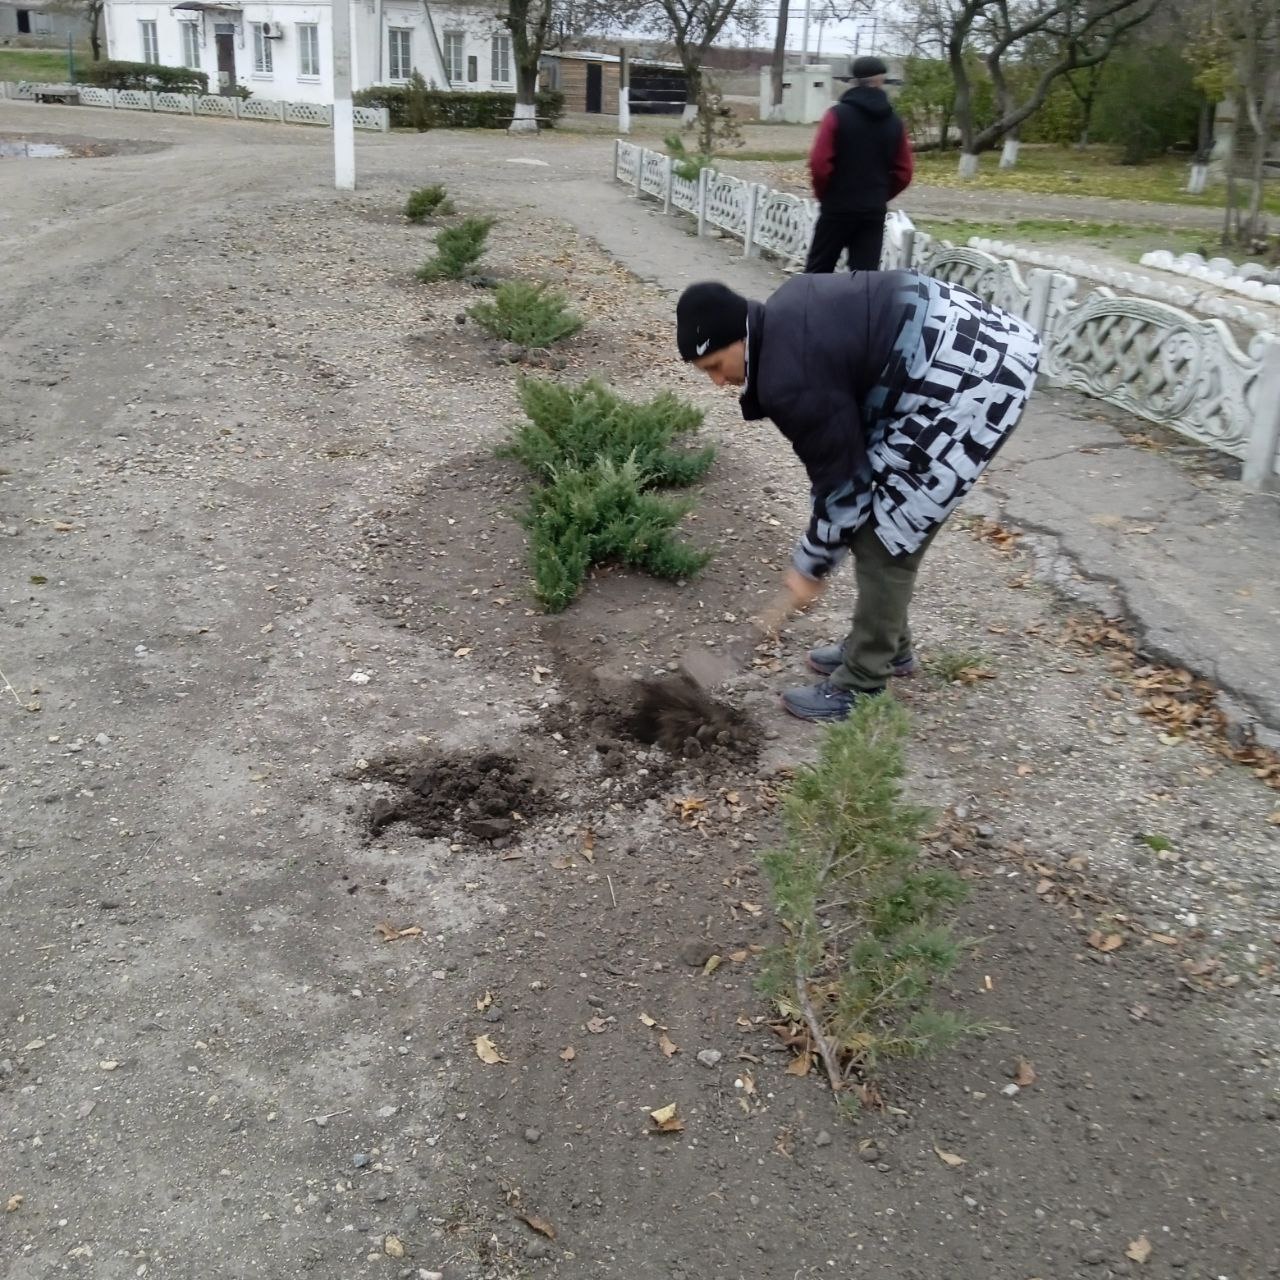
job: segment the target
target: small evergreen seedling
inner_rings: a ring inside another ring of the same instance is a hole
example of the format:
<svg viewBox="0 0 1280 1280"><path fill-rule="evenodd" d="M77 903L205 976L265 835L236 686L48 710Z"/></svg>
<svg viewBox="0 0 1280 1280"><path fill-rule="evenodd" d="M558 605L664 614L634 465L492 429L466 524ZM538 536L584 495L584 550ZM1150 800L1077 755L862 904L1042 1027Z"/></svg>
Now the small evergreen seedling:
<svg viewBox="0 0 1280 1280"><path fill-rule="evenodd" d="M446 279L459 280L468 275L486 249L488 234L497 221L491 217L468 217L455 225L446 228L437 235L435 257L424 263L417 272L418 279L429 282Z"/></svg>
<svg viewBox="0 0 1280 1280"><path fill-rule="evenodd" d="M948 1046L961 1036L989 1030L931 1006L931 987L951 972L963 947L938 917L966 896L966 884L948 868L922 865L920 841L928 813L903 801L904 745L910 729L905 711L888 696L862 699L847 721L825 731L816 764L799 770L784 805L785 844L761 858L786 940L767 957L764 985L783 1013L804 1027L834 1089L839 1089L847 1070L871 1071L883 1059L918 1055Z"/></svg>
<svg viewBox="0 0 1280 1280"><path fill-rule="evenodd" d="M413 223L422 223L434 216L452 212L452 206L447 197L446 188L440 184L434 184L429 186L417 189L410 193L404 208L404 216Z"/></svg>
<svg viewBox="0 0 1280 1280"><path fill-rule="evenodd" d="M470 310L471 317L495 338L529 348L544 348L576 334L582 327L582 318L569 310L567 297L543 283L508 281L497 286L492 301L477 302Z"/></svg>
<svg viewBox="0 0 1280 1280"><path fill-rule="evenodd" d="M521 426L505 450L546 482L561 469L586 467L601 457L619 466L633 457L649 487L685 487L703 478L714 458L714 447L691 452L673 447L676 438L693 432L702 422L703 412L668 392L644 403L635 403L619 397L594 378L574 387L546 380L528 379L520 388L521 402L529 421Z"/></svg>
<svg viewBox="0 0 1280 1280"><path fill-rule="evenodd" d="M547 485L535 490L527 522L530 531L535 590L538 600L548 612L560 612L576 597L591 565L612 562L643 570L661 578L678 579L693 575L710 556L677 540L673 531L688 510L688 506L644 492L648 480L633 457L619 465L603 457L586 467L559 470Z"/></svg>

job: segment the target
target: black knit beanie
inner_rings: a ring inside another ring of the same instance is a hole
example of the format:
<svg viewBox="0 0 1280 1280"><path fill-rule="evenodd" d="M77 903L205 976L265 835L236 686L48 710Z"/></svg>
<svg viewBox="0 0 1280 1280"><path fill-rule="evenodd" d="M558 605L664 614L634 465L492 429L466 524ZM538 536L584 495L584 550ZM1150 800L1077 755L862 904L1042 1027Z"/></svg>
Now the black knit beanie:
<svg viewBox="0 0 1280 1280"><path fill-rule="evenodd" d="M747 337L748 300L723 284L716 282L701 282L684 289L677 305L677 343L681 359L689 362L728 346Z"/></svg>
<svg viewBox="0 0 1280 1280"><path fill-rule="evenodd" d="M852 61L850 71L851 76L856 80L863 80L888 75L888 68L882 59L874 56L864 55Z"/></svg>

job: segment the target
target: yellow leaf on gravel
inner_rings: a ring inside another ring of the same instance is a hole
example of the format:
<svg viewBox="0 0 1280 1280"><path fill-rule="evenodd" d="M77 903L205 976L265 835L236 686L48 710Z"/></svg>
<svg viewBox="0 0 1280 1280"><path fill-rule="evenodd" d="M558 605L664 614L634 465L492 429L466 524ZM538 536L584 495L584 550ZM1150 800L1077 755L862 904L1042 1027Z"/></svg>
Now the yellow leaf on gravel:
<svg viewBox="0 0 1280 1280"><path fill-rule="evenodd" d="M657 1026L657 1021L645 1012L642 1012L639 1016L640 1021L647 1027L651 1028Z"/></svg>
<svg viewBox="0 0 1280 1280"><path fill-rule="evenodd" d="M395 1258L403 1258L405 1255L405 1247L398 1237L394 1235L389 1235L385 1237L383 1247L384 1252L387 1256Z"/></svg>
<svg viewBox="0 0 1280 1280"><path fill-rule="evenodd" d="M1013 1081L1021 1088L1028 1088L1036 1083L1037 1075L1033 1063L1023 1058L1018 1057Z"/></svg>
<svg viewBox="0 0 1280 1280"><path fill-rule="evenodd" d="M677 1117L677 1104L673 1103L660 1108L650 1111L650 1117L659 1132L679 1132L684 1130L684 1122Z"/></svg>
<svg viewBox="0 0 1280 1280"><path fill-rule="evenodd" d="M1151 1244L1145 1234L1131 1242L1125 1252L1125 1256L1131 1260L1141 1264L1146 1262L1151 1256L1153 1249Z"/></svg>
<svg viewBox="0 0 1280 1280"><path fill-rule="evenodd" d="M460 647L454 651L454 656L457 658L463 658L469 655L473 651L471 647Z"/></svg>
<svg viewBox="0 0 1280 1280"><path fill-rule="evenodd" d="M807 1051L790 1063L786 1069L785 1074L800 1077L806 1076L811 1069L812 1057Z"/></svg>
<svg viewBox="0 0 1280 1280"><path fill-rule="evenodd" d="M492 993L487 989L483 996L475 1001L475 1005L476 1011L481 1012L485 1011L492 1005L493 999Z"/></svg>
<svg viewBox="0 0 1280 1280"><path fill-rule="evenodd" d="M509 1060L502 1056L488 1035L480 1035L474 1040L474 1045L477 1056L487 1065L506 1064Z"/></svg>
<svg viewBox="0 0 1280 1280"><path fill-rule="evenodd" d="M704 965L703 972L704 976L708 976L714 973L721 963L721 958L718 954L710 956Z"/></svg>
<svg viewBox="0 0 1280 1280"><path fill-rule="evenodd" d="M576 1051L573 1046L566 1046L559 1054L560 1059L566 1062L572 1062L576 1057Z"/></svg>
<svg viewBox="0 0 1280 1280"><path fill-rule="evenodd" d="M17 1211L23 1203L25 1198L23 1194L16 1194L9 1197L6 1203L6 1212L12 1213Z"/></svg>
<svg viewBox="0 0 1280 1280"><path fill-rule="evenodd" d="M679 1052L678 1046L670 1039L665 1032L660 1036L659 1045L660 1049L664 1056L670 1057Z"/></svg>
<svg viewBox="0 0 1280 1280"><path fill-rule="evenodd" d="M1103 953L1110 953L1122 947L1125 941L1123 935L1116 933L1104 935L1099 931L1094 931L1088 937L1087 942L1090 947Z"/></svg>
<svg viewBox="0 0 1280 1280"><path fill-rule="evenodd" d="M944 1151L935 1144L933 1148L936 1154L942 1162L950 1167L959 1167L968 1163L965 1158L955 1153Z"/></svg>

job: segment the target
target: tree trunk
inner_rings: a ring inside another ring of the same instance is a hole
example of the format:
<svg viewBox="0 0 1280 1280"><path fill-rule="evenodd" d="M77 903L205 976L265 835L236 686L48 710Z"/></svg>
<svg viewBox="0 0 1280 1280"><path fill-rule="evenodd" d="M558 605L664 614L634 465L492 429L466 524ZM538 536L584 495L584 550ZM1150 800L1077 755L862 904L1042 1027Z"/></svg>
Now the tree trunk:
<svg viewBox="0 0 1280 1280"><path fill-rule="evenodd" d="M700 65L685 65L686 80L686 100L683 110L681 121L682 127L692 127L697 121L699 113L699 103L701 94L702 74Z"/></svg>
<svg viewBox="0 0 1280 1280"><path fill-rule="evenodd" d="M512 120L509 126L509 133L537 133L539 129L536 102L537 66L522 65L518 63L516 101Z"/></svg>
<svg viewBox="0 0 1280 1280"><path fill-rule="evenodd" d="M101 3L95 3L90 6L88 13L89 41L94 62L101 60L101 27L102 7Z"/></svg>
<svg viewBox="0 0 1280 1280"><path fill-rule="evenodd" d="M976 153L965 150L962 142L962 147L959 158L958 171L959 177L967 180L977 176L979 169L979 157Z"/></svg>
<svg viewBox="0 0 1280 1280"><path fill-rule="evenodd" d="M1003 143L1001 157L999 163L999 169L1010 169L1016 167L1019 155L1020 143L1016 131L1006 137Z"/></svg>
<svg viewBox="0 0 1280 1280"><path fill-rule="evenodd" d="M789 8L790 0L779 0L779 7L776 36L771 66L771 103L767 118L772 121L781 121L783 117L783 87Z"/></svg>

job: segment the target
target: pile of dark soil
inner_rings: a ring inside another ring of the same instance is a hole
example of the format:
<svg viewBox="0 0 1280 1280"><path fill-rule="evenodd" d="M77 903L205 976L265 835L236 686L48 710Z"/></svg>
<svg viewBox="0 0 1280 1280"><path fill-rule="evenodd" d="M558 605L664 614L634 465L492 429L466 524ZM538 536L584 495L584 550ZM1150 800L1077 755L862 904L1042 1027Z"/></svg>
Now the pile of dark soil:
<svg viewBox="0 0 1280 1280"><path fill-rule="evenodd" d="M710 696L705 689L685 674L678 674L637 682L637 704L626 725L627 732L639 741L658 746L669 753L689 759L701 757L709 753L732 757L754 758L756 734L748 718L741 712Z"/></svg>
<svg viewBox="0 0 1280 1280"><path fill-rule="evenodd" d="M491 752L455 754L432 754L409 761L390 758L372 762L362 777L388 782L399 790L395 797L378 799L368 811L367 822L371 838L393 823L406 822L416 835L431 838L460 831L501 848L518 838L523 821L546 808L547 790L531 768L510 756Z"/></svg>

